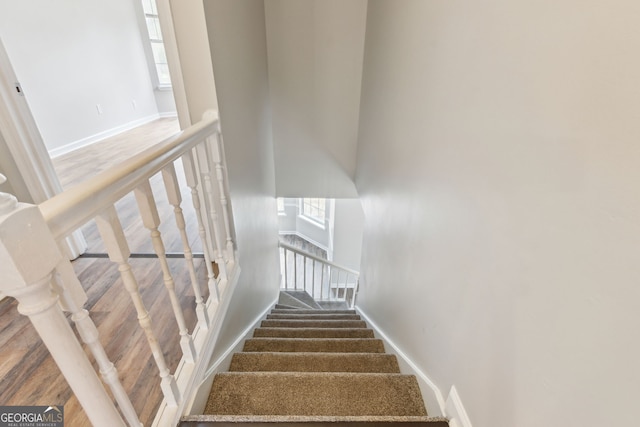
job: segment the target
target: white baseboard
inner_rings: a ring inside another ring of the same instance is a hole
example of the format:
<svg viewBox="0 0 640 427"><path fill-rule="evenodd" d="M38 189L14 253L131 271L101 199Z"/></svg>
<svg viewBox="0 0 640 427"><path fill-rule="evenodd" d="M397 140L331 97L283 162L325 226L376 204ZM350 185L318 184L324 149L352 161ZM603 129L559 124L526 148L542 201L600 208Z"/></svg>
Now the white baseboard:
<svg viewBox="0 0 640 427"><path fill-rule="evenodd" d="M159 118L177 118L177 112L162 112L158 114Z"/></svg>
<svg viewBox="0 0 640 427"><path fill-rule="evenodd" d="M473 427L463 405L456 388L452 386L445 405L445 413L449 420L449 427Z"/></svg>
<svg viewBox="0 0 640 427"><path fill-rule="evenodd" d="M369 316L356 306L357 311L374 332L376 336L384 341L387 352L396 355L402 373L411 374L415 375L417 379L428 411L430 416L443 416L446 414L445 401L442 393L433 381L404 353L371 319ZM468 427L466 425L458 427Z"/></svg>
<svg viewBox="0 0 640 427"><path fill-rule="evenodd" d="M85 147L109 137L114 136L118 134L142 125L148 123L161 117L161 115L156 113L124 124L87 137L48 151L51 158L55 158L71 152L80 148Z"/></svg>
<svg viewBox="0 0 640 427"><path fill-rule="evenodd" d="M206 372L203 379L199 385L194 397L186 412L188 414L201 414L204 410L215 374L219 372L227 371L230 365L234 353L242 350L245 340L249 338L254 329L258 327L261 321L264 320L275 304L277 303L278 299L275 299L261 314L257 316L253 322L248 326L211 366Z"/></svg>

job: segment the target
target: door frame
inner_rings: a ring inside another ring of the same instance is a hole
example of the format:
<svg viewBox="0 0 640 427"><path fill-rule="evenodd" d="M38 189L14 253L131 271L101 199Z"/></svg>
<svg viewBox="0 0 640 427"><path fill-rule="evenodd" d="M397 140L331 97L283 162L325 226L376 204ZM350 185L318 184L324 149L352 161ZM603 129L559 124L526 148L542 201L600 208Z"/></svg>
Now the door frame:
<svg viewBox="0 0 640 427"><path fill-rule="evenodd" d="M1 38L0 39L0 132L8 148L33 203L40 203L63 191L41 135L21 87ZM78 230L70 235L61 242L62 248L70 259L75 259L86 250L87 245L82 233Z"/></svg>

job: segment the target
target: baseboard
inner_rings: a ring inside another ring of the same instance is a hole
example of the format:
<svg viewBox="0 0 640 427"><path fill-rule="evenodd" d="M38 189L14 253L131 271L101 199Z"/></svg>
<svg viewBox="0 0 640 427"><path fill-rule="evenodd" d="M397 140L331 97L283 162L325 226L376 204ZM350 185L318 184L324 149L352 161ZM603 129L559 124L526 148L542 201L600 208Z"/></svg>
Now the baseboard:
<svg viewBox="0 0 640 427"><path fill-rule="evenodd" d="M449 420L449 427L473 427L463 405L456 388L452 386L445 405L445 413Z"/></svg>
<svg viewBox="0 0 640 427"><path fill-rule="evenodd" d="M416 376L428 411L430 416L442 416L446 414L445 401L442 393L433 381L404 353L371 319L363 310L356 306L355 308L357 312L374 332L377 337L383 340L386 349L388 353L396 355L402 373L412 374Z"/></svg>
<svg viewBox="0 0 640 427"><path fill-rule="evenodd" d="M161 117L162 116L157 113L124 124L87 137L48 151L50 156L52 159L90 145L102 140L150 122Z"/></svg>
<svg viewBox="0 0 640 427"><path fill-rule="evenodd" d="M203 412L214 377L216 373L227 371L230 365L234 353L242 350L245 340L249 338L254 329L258 327L261 321L265 319L267 315L278 301L277 297L272 303L268 305L266 309L259 315L254 320L223 353L211 366L206 372L203 379L199 385L198 389L186 411L187 414L200 414Z"/></svg>
<svg viewBox="0 0 640 427"><path fill-rule="evenodd" d="M177 118L177 112L162 112L158 114L159 118Z"/></svg>

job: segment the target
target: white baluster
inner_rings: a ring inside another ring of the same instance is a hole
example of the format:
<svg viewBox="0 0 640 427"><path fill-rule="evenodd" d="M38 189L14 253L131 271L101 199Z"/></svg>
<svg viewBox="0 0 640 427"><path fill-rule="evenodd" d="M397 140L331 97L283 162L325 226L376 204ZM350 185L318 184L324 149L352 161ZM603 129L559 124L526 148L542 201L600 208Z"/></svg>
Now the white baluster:
<svg viewBox="0 0 640 427"><path fill-rule="evenodd" d="M168 369L164 356L157 339L151 327L151 318L141 298L137 281L128 262L130 251L115 208L112 206L95 218L98 229L106 247L110 260L118 264L118 268L125 287L129 293L137 313L139 323L145 334L161 378L161 387L164 396L169 405L176 406L180 400L180 394L175 379Z"/></svg>
<svg viewBox="0 0 640 427"><path fill-rule="evenodd" d="M324 281L324 276L325 266L324 262L321 266L322 270L321 271L320 292L320 299L323 299Z"/></svg>
<svg viewBox="0 0 640 427"><path fill-rule="evenodd" d="M200 195L198 189L198 184L196 168L196 163L191 152L189 152L182 156L183 167L187 184L191 191L192 203L195 211L198 224L198 230L201 241L207 272L210 297L214 297L216 300L219 299L219 291L212 266L212 258L209 251L209 245L204 224L203 215L200 203Z"/></svg>
<svg viewBox="0 0 640 427"><path fill-rule="evenodd" d="M220 198L222 209L224 225L226 236L226 247L227 257L230 261L234 261L234 246L231 231L229 209L227 197L226 198L225 175L222 163L222 152L221 148L222 142L222 137L219 128L215 135L211 149L213 161L216 169L216 176L218 183Z"/></svg>
<svg viewBox="0 0 640 427"><path fill-rule="evenodd" d="M70 262L65 258L58 264L54 278L55 289L59 295L67 310L72 313L71 317L75 324L79 334L83 341L89 348L98 364L102 378L110 388L129 426L143 427L130 400L120 381L118 372L114 365L109 359L99 339L99 333L87 310L77 305L72 295L66 289L70 285L81 286Z"/></svg>
<svg viewBox="0 0 640 427"><path fill-rule="evenodd" d="M225 252L219 222L219 217L216 208L216 197L212 174L208 159L207 148L210 142L196 146L198 162L206 196L211 221L213 229L213 237L215 245L214 252L215 261L219 268L221 280L226 282L228 277L227 272L226 263L224 259Z"/></svg>
<svg viewBox="0 0 640 427"><path fill-rule="evenodd" d="M0 292L19 301L18 312L28 317L52 356L94 426L126 426L103 386L66 319L58 303L58 296L51 285L52 273L58 263L62 260L62 256L37 206L17 203L15 197L5 193L0 193L0 278ZM0 185L7 179L0 174Z"/></svg>
<svg viewBox="0 0 640 427"><path fill-rule="evenodd" d="M285 283L285 289L288 290L288 275L287 256L287 249L285 248L283 248L284 261Z"/></svg>
<svg viewBox="0 0 640 427"><path fill-rule="evenodd" d="M188 362L194 362L196 358L196 353L194 344L192 339L188 332L181 305L175 289L175 285L166 256L166 250L159 230L160 220L156 204L149 181L146 181L134 190L135 197L141 214L143 224L150 232L154 250L159 259L163 275L163 281L169 295L170 301L179 330L181 347L184 356Z"/></svg>
<svg viewBox="0 0 640 427"><path fill-rule="evenodd" d="M315 270L316 260L312 260L312 298L316 299L315 298Z"/></svg>
<svg viewBox="0 0 640 427"><path fill-rule="evenodd" d="M208 320L207 313L196 274L191 247L186 229L186 224L181 206L182 198L174 164L170 163L162 172L163 179L169 203L174 209L176 224L180 232L185 259L189 273L196 304L196 313L200 326L204 328L208 328Z"/></svg>
<svg viewBox="0 0 640 427"><path fill-rule="evenodd" d="M293 252L294 258L294 290L297 290L297 282L298 284L297 277L297 253L295 252Z"/></svg>

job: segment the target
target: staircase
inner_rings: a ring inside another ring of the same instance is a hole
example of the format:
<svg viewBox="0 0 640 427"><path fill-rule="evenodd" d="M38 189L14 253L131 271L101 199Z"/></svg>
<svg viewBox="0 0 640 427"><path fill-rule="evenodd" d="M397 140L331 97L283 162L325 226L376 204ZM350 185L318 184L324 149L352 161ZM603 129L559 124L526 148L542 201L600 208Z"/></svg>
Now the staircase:
<svg viewBox="0 0 640 427"><path fill-rule="evenodd" d="M188 427L216 425L250 426L265 425L314 426L329 423L333 425L402 425L440 427L449 426L445 418L428 417L416 378L412 375L401 375L396 357L385 353L383 342L375 338L373 332L354 310L323 310L306 292L282 292L279 302L246 343L242 352L234 354L229 371L215 376L205 410L204 415L183 417L180 427Z"/></svg>

